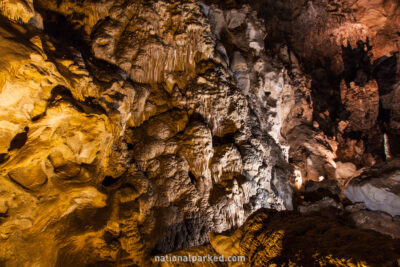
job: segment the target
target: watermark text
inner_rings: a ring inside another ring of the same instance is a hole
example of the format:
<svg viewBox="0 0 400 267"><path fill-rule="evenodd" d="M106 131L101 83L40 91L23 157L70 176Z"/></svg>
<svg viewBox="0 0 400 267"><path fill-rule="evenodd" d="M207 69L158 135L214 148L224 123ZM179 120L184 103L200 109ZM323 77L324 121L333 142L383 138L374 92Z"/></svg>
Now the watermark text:
<svg viewBox="0 0 400 267"><path fill-rule="evenodd" d="M216 255L164 255L162 256L155 256L154 259L155 262L245 262L247 257L243 256L230 256L226 257L223 255L218 256Z"/></svg>

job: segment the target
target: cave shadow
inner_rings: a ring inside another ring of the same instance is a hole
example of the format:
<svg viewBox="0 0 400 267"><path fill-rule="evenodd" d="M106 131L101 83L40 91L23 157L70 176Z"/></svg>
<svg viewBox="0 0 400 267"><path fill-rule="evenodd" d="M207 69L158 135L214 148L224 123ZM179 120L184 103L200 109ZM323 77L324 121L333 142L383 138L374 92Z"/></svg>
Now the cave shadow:
<svg viewBox="0 0 400 267"><path fill-rule="evenodd" d="M337 132L336 125L337 121L346 120L350 115L346 110L342 102L340 92L340 86L343 79L348 86L352 82L359 86L364 86L371 78L372 66L369 52L371 48L367 39L367 42L358 41L356 47L352 47L350 44L341 47L343 67L343 72L339 74L335 73L330 67L331 63L331 59L327 58L314 64L307 64L305 71L311 75L311 93L313 101L313 120L318 122L320 128L327 136L335 136ZM329 115L324 118L319 115L328 111Z"/></svg>
<svg viewBox="0 0 400 267"><path fill-rule="evenodd" d="M389 57L385 56L378 59L374 62L373 77L377 82L378 84L380 100L378 120L380 124L381 129L388 135L389 140L389 144L392 156L396 156L400 155L400 131L395 131L389 127L389 125L393 115L390 110L383 107L382 101L382 97L386 97L396 89L394 87L399 80L399 75L397 72L398 68L397 63L398 63L397 59L398 55L396 54Z"/></svg>
<svg viewBox="0 0 400 267"><path fill-rule="evenodd" d="M350 44L341 47L342 60L343 64L343 72L338 74L330 69L330 59L325 59L321 62L310 64L306 67L305 72L310 74L312 80L311 85L311 93L313 101L313 121L317 121L319 129L323 131L326 135L331 137L336 136L338 132L337 126L338 121L345 121L349 118L350 114L343 105L340 93L340 87L343 80L349 88L352 82L361 87L365 86L370 80L375 79L378 85L380 97L391 92L396 81L397 63L395 55L389 58L383 57L372 62L371 46L368 39L364 42L359 40L353 48ZM385 155L382 136L385 132L389 134L393 149L393 154L398 154L400 149L398 144L399 136L393 135L387 125L390 119L390 111L384 109L380 100L378 117L375 125L370 129L360 132L353 131L342 133L343 139L363 140L365 147L365 153L370 153L384 160Z"/></svg>
<svg viewBox="0 0 400 267"><path fill-rule="evenodd" d="M101 59L95 57L92 52L89 38L82 25L73 24L69 20L69 18L60 13L43 8L35 2L34 3L35 10L39 12L43 19L44 30L49 37L55 48L49 47L45 44L43 48L47 56L51 59L54 57L61 58L69 58L72 56L76 56L76 49L80 53L87 69L93 77L93 81L101 88L107 88L115 81L123 79L125 77L130 82L134 83L126 72L118 66ZM59 71L63 73L64 70L62 65L56 64ZM51 60L56 63L56 60Z"/></svg>

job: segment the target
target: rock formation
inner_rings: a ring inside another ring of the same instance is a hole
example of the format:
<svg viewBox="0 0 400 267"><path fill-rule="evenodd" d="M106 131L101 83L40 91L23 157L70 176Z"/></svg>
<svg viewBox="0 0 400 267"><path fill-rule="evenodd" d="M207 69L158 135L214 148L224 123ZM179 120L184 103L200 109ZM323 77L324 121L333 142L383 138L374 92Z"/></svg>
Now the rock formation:
<svg viewBox="0 0 400 267"><path fill-rule="evenodd" d="M321 266L393 266L398 265L400 244L397 240L388 237L380 236L375 232L356 229L343 224L338 217L331 213L321 214L315 214L304 216L298 213L288 211L282 212L261 209L251 216L244 225L232 233L210 236L210 245L190 249L170 254L170 257L182 255L203 255L210 254L227 259L236 255L246 255L246 265L240 262L232 263L232 266L308 266L312 265ZM185 266L202 266L201 258L199 261ZM161 262L159 266L175 266L167 262ZM374 242L375 247L371 247L370 242Z"/></svg>
<svg viewBox="0 0 400 267"><path fill-rule="evenodd" d="M398 58L400 7L395 0L287 1L239 1L43 0L1 0L0 5L0 236L0 266L149 266L154 255L166 255L174 251L223 255L227 253L243 253L252 264L348 264L395 264L400 227L399 156L400 102ZM332 249L347 238L346 248L358 242L359 237L368 242L353 250ZM321 225L331 238L325 242L321 236L325 231L301 228L310 223ZM218 234L238 228L232 238ZM372 253L371 243L382 244L380 250ZM333 209L338 213L328 217L323 213ZM305 246L315 240L315 245L300 253ZM299 231L308 238L300 241ZM373 258L386 249L387 254ZM333 240L340 232L343 239ZM278 212L295 209L299 212Z"/></svg>

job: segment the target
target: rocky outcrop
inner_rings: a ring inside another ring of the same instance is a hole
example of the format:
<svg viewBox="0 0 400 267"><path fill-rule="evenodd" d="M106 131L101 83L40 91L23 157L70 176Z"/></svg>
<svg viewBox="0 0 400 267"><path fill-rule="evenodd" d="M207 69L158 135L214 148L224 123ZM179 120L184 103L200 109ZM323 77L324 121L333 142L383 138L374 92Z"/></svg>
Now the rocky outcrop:
<svg viewBox="0 0 400 267"><path fill-rule="evenodd" d="M394 159L381 166L376 166L357 179L353 180L344 191L344 193L352 202L363 202L367 208L386 212L393 216L397 216L400 215L400 206L399 185L400 181L399 164L400 163L399 159Z"/></svg>
<svg viewBox="0 0 400 267"><path fill-rule="evenodd" d="M16 9L10 4L2 13L10 19L0 26L1 64L1 168L2 179L0 241L4 249L0 250L1 261L9 265L67 266L78 262L82 265L117 263L122 266L136 264L143 266L151 253L172 251L208 242L208 231L220 232L241 225L249 214L262 207L281 209L292 208L289 166L276 138L267 134L273 123L260 122L259 118L268 119L247 102L255 94L246 95L243 87L238 87L227 55L217 51L224 46L220 43L216 25L207 23L213 15L194 2L181 3L159 2L103 1L101 5L86 1L80 4L74 1L37 1L34 8ZM248 50L259 53L262 45L262 29L253 28L247 43ZM44 30L26 18L29 10L42 13ZM230 27L235 24L236 15L231 13ZM251 19L257 24L257 19L252 12ZM276 77L263 77L268 82ZM43 246L34 246L39 241Z"/></svg>
<svg viewBox="0 0 400 267"><path fill-rule="evenodd" d="M0 3L0 206L0 265L13 266L92 266L148 266L152 255L191 248L191 253L205 252L218 255L236 252L244 253L252 264L271 263L324 264L377 263L369 253L368 243L380 244L390 252L381 258L382 263L393 263L395 242L374 233L354 229L338 222L338 218L312 215L316 212L334 209L357 227L382 232L398 239L398 174L399 134L398 25L399 9L396 1L224 1L36 0L5 0ZM260 210L230 237L218 234L239 227L260 207L276 210L296 209L305 214ZM364 202L367 209L352 207L351 202ZM367 241L353 249L358 236ZM321 233L326 233L332 239L322 240ZM322 228L310 229L306 227L320 224ZM343 231L343 239L332 238ZM314 247L308 247L311 241L320 242ZM309 239L300 239L300 231ZM209 239L209 231L217 234ZM337 242L344 248L336 250Z"/></svg>
<svg viewBox="0 0 400 267"><path fill-rule="evenodd" d="M342 129L350 132L351 131L363 131L371 129L375 124L378 117L379 107L379 94L377 82L371 79L366 85L361 88L352 81L349 86L346 85L344 79L341 84L341 101L343 104L346 111L350 114L346 123L346 128Z"/></svg>
<svg viewBox="0 0 400 267"><path fill-rule="evenodd" d="M390 215L384 212L367 210L363 204L357 203L358 204L347 206L345 211L349 211L349 217L355 226L362 229L369 229L383 234L391 237L399 239L400 237L400 217L398 216L393 217Z"/></svg>
<svg viewBox="0 0 400 267"><path fill-rule="evenodd" d="M265 42L266 54L278 59L286 68L290 78L285 78L286 84L291 86L279 86L283 89L277 94L283 99L276 101L278 117L283 118L283 124L274 119L272 123L283 137L279 143L287 146L289 158L297 172L297 181L332 179L340 180L344 189L349 180L360 174L363 170L398 153L396 119L397 114L396 91L398 80L397 56L398 49L397 45L398 37L395 29L398 22L398 3L394 1L376 1L370 4L363 1L298 1L294 3L286 1L267 1L225 1L220 7L243 13L243 5L257 12L257 16L263 18L265 27ZM252 95L250 103L255 102L256 97Z"/></svg>
<svg viewBox="0 0 400 267"><path fill-rule="evenodd" d="M228 263L234 266L244 266L285 265L290 264L294 266L314 265L319 266L332 265L330 266L356 265L360 264L369 266L380 265L389 266L398 264L399 256L398 257L399 242L371 231L356 229L343 223L334 215L330 213L323 215L317 213L304 215L294 212L279 212L268 210L260 210L249 218L243 226L231 233L222 235L210 235L210 245L201 247L192 248L188 250L170 254L169 256L210 254L219 256L223 255L225 260L233 256L241 255L246 257L246 262ZM183 266L199 266L203 263L183 263ZM159 266L174 266L169 262L162 262Z"/></svg>

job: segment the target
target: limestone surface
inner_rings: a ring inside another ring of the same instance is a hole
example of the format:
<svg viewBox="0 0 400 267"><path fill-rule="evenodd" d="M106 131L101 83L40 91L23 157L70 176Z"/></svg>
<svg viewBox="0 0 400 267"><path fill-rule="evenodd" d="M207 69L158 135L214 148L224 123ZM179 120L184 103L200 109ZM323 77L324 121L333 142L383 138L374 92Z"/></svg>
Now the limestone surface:
<svg viewBox="0 0 400 267"><path fill-rule="evenodd" d="M398 237L399 194L400 118L399 42L400 8L397 0L314 0L310 1L262 0L258 1L138 0L0 0L0 266L149 266L154 255L166 255L175 251L221 255L243 253L251 264L354 265L399 264L395 252ZM335 217L325 217L324 212L333 210ZM373 251L371 243L380 247Z"/></svg>

